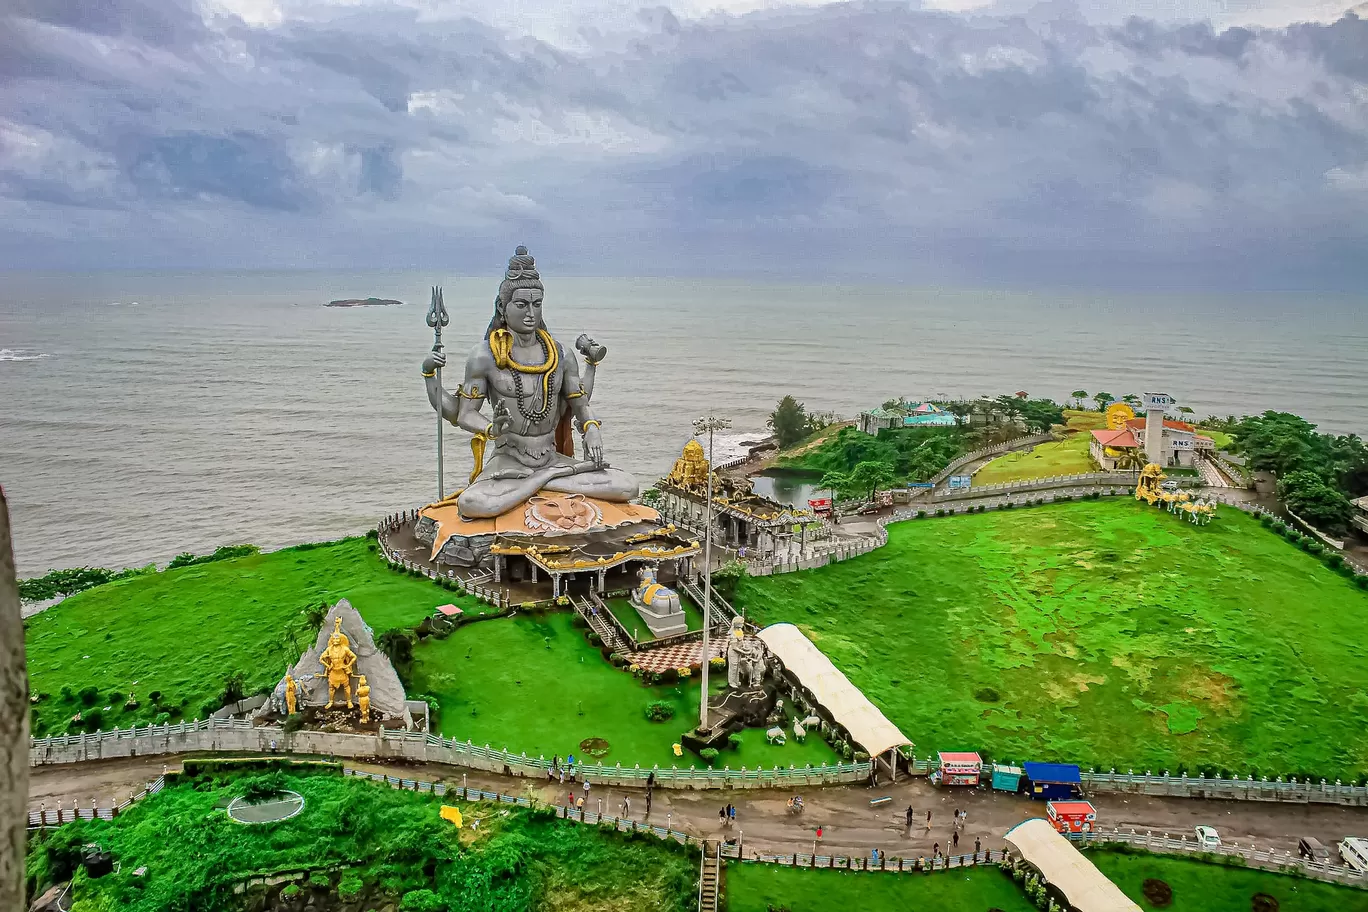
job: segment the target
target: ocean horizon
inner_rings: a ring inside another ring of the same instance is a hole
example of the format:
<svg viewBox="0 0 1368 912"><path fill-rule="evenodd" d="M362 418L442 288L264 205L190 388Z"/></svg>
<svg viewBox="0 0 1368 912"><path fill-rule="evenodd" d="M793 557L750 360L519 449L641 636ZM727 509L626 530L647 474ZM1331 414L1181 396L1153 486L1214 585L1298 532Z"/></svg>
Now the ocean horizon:
<svg viewBox="0 0 1368 912"><path fill-rule="evenodd" d="M436 494L435 419L424 393L418 367L433 339L424 321L430 285L443 283L451 324L443 335L453 365L483 336L499 275L446 279L437 271L132 272L5 273L0 302L0 481L9 497L21 576L67 566L131 566L244 541L268 548L362 532L384 514L428 503ZM891 397L998 395L1019 390L1064 401L1075 388L1123 394L1162 389L1200 416L1293 411L1332 433L1368 433L1368 296L1327 294L1224 294L982 290L698 279L558 277L547 268L545 316L550 330L568 346L583 331L609 347L594 396L609 462L636 473L644 488L670 467L699 413L728 415L739 431L760 431L779 397L791 393L811 409L850 417ZM451 490L471 468L467 434L447 431L446 487ZM399 299L404 307L326 308L328 300L373 297Z"/></svg>

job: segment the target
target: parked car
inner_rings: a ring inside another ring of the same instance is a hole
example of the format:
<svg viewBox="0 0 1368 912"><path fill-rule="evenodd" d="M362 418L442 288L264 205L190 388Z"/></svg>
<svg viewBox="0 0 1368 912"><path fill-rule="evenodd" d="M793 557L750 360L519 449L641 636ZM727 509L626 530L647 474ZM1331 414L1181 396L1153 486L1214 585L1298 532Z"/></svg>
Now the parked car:
<svg viewBox="0 0 1368 912"><path fill-rule="evenodd" d="M1368 874L1368 839L1356 837L1347 837L1339 843L1339 853L1344 864L1362 873Z"/></svg>
<svg viewBox="0 0 1368 912"><path fill-rule="evenodd" d="M1199 825L1195 827L1196 838L1199 846L1203 849L1221 847L1221 842L1220 837L1215 829L1208 826Z"/></svg>
<svg viewBox="0 0 1368 912"><path fill-rule="evenodd" d="M1326 864L1331 863L1331 855L1329 849L1319 840L1313 837L1306 836L1299 839L1298 848L1299 856L1315 863Z"/></svg>

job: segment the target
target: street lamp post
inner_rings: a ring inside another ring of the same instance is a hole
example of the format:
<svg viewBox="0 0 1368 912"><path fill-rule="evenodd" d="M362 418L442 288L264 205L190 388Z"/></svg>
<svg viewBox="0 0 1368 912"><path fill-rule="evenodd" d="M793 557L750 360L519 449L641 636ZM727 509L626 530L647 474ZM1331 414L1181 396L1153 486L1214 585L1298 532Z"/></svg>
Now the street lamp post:
<svg viewBox="0 0 1368 912"><path fill-rule="evenodd" d="M711 543L713 531L713 440L715 431L729 429L731 420L710 415L698 418L694 423L695 434L700 435L706 431L708 438L707 495L705 517L704 592L701 676L700 731L708 731L708 710L710 654L711 602L712 587L711 582Z"/></svg>

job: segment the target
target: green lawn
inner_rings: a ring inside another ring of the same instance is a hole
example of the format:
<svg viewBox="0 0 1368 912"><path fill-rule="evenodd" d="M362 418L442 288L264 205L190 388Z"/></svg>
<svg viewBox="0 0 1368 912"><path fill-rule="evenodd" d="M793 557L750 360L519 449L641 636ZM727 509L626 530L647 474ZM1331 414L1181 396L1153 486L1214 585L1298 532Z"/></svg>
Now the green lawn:
<svg viewBox="0 0 1368 912"><path fill-rule="evenodd" d="M792 912L988 912L994 908L1003 912L1033 912L1034 908L1017 885L994 866L930 874L896 874L814 870L753 863L731 863L725 871L728 912L767 912L771 909L786 909Z"/></svg>
<svg viewBox="0 0 1368 912"><path fill-rule="evenodd" d="M891 526L889 546L858 558L806 573L742 579L734 603L757 622L794 621L917 745L921 756L937 749L982 749L999 758L1069 761L1122 769L1176 770L1179 763L1283 774L1301 772L1348 778L1368 769L1368 595L1238 510L1223 508L1212 525L1197 528L1163 511L1119 498L906 522Z"/></svg>
<svg viewBox="0 0 1368 912"><path fill-rule="evenodd" d="M646 623L627 597L617 597L603 600L609 609L622 625L636 637L638 643L647 643L655 639ZM702 611L692 601L681 593L681 606L684 612L688 631L693 631L702 629Z"/></svg>
<svg viewBox="0 0 1368 912"><path fill-rule="evenodd" d="M1197 428L1197 432L1212 439L1215 450L1220 451L1229 449L1235 439L1229 434L1222 431L1201 428Z"/></svg>
<svg viewBox="0 0 1368 912"><path fill-rule="evenodd" d="M1276 898L1280 912L1368 912L1368 892L1277 873L1212 864L1185 858L1095 850L1087 854L1097 867L1145 910L1164 908L1171 912L1248 912L1253 907L1252 896L1260 893ZM1173 891L1172 904L1161 908L1144 900L1142 886L1147 879L1163 880Z"/></svg>
<svg viewBox="0 0 1368 912"><path fill-rule="evenodd" d="M703 765L691 752L677 759L670 748L697 720L700 684L697 676L684 685L644 685L627 672L610 666L572 623L573 613L563 611L529 614L465 625L445 640L430 640L415 649L414 691L434 695L442 707L439 726L444 735L539 756L582 754L580 742L593 737L607 740L610 752L600 762L660 767ZM821 739L810 735L805 744L767 745L762 730L743 731L740 750L724 752L717 764L748 768L833 763L838 757ZM664 699L675 708L675 718L659 724L645 718L648 703ZM725 681L725 673L711 675L712 690L719 692Z"/></svg>
<svg viewBox="0 0 1368 912"><path fill-rule="evenodd" d="M1097 471L1089 453L1092 428L1105 427L1105 417L1099 413L1065 410L1067 425L1075 431L1066 439L1039 444L1030 450L1009 452L989 462L973 474L973 485L977 486Z"/></svg>
<svg viewBox="0 0 1368 912"><path fill-rule="evenodd" d="M83 843L97 841L119 862L120 871L92 881L78 872L72 887L78 908L92 912L160 912L171 908L223 912L244 908L231 886L249 873L350 864L346 873L317 874L317 888L307 886L311 908L395 908L407 892L426 889L437 893L448 912L586 912L590 910L645 909L685 912L696 902L697 860L692 851L651 838L632 839L505 806L469 804L332 775L266 774L305 798L304 811L290 820L250 826L232 822L220 808L243 793L248 781L263 782L264 776L203 777L198 783L174 784L114 820L72 823L36 839L30 844L28 870L33 886L62 879ZM460 806L468 827L459 831L437 815L443 803ZM342 880L358 895L348 907L337 902ZM132 871L144 865L147 876L136 879ZM469 829L471 819L482 820L477 831Z"/></svg>
<svg viewBox="0 0 1368 912"><path fill-rule="evenodd" d="M481 610L475 601L436 587L432 582L392 571L359 538L318 546L307 546L161 572L109 583L76 595L25 622L31 690L50 695L37 705L36 734L64 732L77 709L92 710L61 698L61 687L98 687L100 698L93 708L113 707L103 718L104 729L148 723L157 713L147 695L160 690L164 707L174 707L187 719L206 716L205 707L223 692L225 676L242 672L248 693L273 684L312 642L317 630L303 630L302 608L347 597L378 634L392 626L414 626L436 606L455 601L470 610ZM137 711L123 712L123 699L111 699L132 690L142 703Z"/></svg>

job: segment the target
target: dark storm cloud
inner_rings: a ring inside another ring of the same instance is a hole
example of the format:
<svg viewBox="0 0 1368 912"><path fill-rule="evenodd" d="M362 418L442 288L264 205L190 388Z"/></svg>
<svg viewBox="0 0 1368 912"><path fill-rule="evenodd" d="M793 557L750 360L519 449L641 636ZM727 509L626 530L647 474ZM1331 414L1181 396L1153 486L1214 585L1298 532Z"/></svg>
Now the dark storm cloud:
<svg viewBox="0 0 1368 912"><path fill-rule="evenodd" d="M572 52L466 20L422 19L407 10L373 6L264 27L166 2L26 3L0 20L0 250L50 265L164 264L162 250L183 259L166 265L353 265L359 252L377 265L423 262L463 269L488 265L446 258L505 247L515 235L559 252L565 267L598 272L747 271L891 278L1163 281L1345 284L1368 277L1354 250L1368 239L1368 25L1349 15L1335 23L1260 30L1138 21L1093 26L1062 1L1020 12L965 17L876 2L692 21L654 9L634 34L588 35L589 46ZM71 218L76 207L102 212L100 218ZM251 247L267 231L270 249Z"/></svg>

